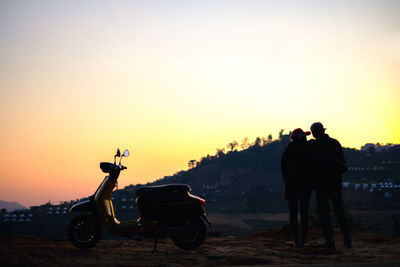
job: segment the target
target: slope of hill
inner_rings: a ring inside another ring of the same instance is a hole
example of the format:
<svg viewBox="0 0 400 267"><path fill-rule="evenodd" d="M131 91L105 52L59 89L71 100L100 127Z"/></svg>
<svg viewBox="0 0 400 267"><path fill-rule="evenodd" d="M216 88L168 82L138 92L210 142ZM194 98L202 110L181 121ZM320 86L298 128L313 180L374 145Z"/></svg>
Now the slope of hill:
<svg viewBox="0 0 400 267"><path fill-rule="evenodd" d="M1 200L0 201L0 209L5 209L10 212L11 211L15 210L16 209L25 209L27 208L17 202L9 202Z"/></svg>

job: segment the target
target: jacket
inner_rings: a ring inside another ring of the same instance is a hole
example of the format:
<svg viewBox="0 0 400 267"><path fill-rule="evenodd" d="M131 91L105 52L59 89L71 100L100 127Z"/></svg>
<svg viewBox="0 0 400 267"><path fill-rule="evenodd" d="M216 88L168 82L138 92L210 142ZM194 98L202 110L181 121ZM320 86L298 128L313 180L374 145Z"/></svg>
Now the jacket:
<svg viewBox="0 0 400 267"><path fill-rule="evenodd" d="M340 190L342 186L342 175L347 169L343 152L343 149L340 143L335 139L330 137L326 134L325 134L319 138L309 141L310 145L311 161L311 173L315 180L317 189L334 190Z"/></svg>
<svg viewBox="0 0 400 267"><path fill-rule="evenodd" d="M284 181L285 185L285 193L300 193L303 191L308 190L313 185L310 183L309 162L309 151L308 144L306 140L297 140L288 144L282 156L281 161L281 169L282 177Z"/></svg>

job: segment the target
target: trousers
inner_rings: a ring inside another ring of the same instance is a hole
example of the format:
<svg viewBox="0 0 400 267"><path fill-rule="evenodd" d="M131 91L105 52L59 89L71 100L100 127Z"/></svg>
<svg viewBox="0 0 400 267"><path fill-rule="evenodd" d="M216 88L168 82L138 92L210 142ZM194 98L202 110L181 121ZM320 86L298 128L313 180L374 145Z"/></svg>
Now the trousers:
<svg viewBox="0 0 400 267"><path fill-rule="evenodd" d="M310 198L311 196L312 190L307 190L297 193L288 193L287 197L289 212L289 220L294 240L296 244L299 244L300 242L299 238L298 223L297 221L299 208L300 208L301 232L301 243L305 243L304 242L308 234L309 222L308 215Z"/></svg>
<svg viewBox="0 0 400 267"><path fill-rule="evenodd" d="M342 198L342 194L341 190L335 190L331 191L326 189L316 189L316 197L319 214L320 220L322 225L325 238L328 243L333 243L333 235L331 222L330 217L330 213L329 200L331 200L334 209L335 215L339 224L341 231L343 235L343 239L345 244L351 244L351 240L349 231L349 227L347 219L343 209Z"/></svg>

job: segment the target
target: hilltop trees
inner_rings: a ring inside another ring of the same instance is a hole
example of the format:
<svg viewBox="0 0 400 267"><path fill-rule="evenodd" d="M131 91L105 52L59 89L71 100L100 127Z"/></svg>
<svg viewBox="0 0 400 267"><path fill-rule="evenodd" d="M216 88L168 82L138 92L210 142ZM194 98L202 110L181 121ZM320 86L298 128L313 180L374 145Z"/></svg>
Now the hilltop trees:
<svg viewBox="0 0 400 267"><path fill-rule="evenodd" d="M264 138L256 137L256 139L254 143L254 147L261 147L262 146L264 142L263 141Z"/></svg>
<svg viewBox="0 0 400 267"><path fill-rule="evenodd" d="M267 142L270 143L272 142L272 136L270 133L267 138Z"/></svg>
<svg viewBox="0 0 400 267"><path fill-rule="evenodd" d="M224 147L223 149L217 148L216 151L217 149L217 153L214 155L218 158L220 158L224 156L225 155L224 151L225 151Z"/></svg>
<svg viewBox="0 0 400 267"><path fill-rule="evenodd" d="M279 132L279 139L282 140L282 138L284 135L283 136L284 129L281 129Z"/></svg>
<svg viewBox="0 0 400 267"><path fill-rule="evenodd" d="M231 152L236 150L238 146L238 142L235 140L233 141L227 145L227 148L231 150L229 151Z"/></svg>
<svg viewBox="0 0 400 267"><path fill-rule="evenodd" d="M244 150L246 149L249 148L249 138L246 136L242 141L241 145L240 145L243 151Z"/></svg>
<svg viewBox="0 0 400 267"><path fill-rule="evenodd" d="M188 162L188 166L190 170L191 169L197 166L198 163L197 160L191 160Z"/></svg>
<svg viewBox="0 0 400 267"><path fill-rule="evenodd" d="M198 161L193 159L188 162L188 166L189 170L215 161L216 160L220 163L229 162L235 165L244 162L247 164L261 166L263 161L267 158L276 156L278 159L284 148L290 140L290 133L285 135L283 129L279 131L279 139L274 140L270 133L266 138L261 136L256 137L255 141L251 143L249 141L249 137L244 137L240 144L235 140L234 140L226 145L227 150L224 148L216 148L216 152L215 155L208 155L200 158ZM243 153L248 153L254 150L260 150L260 151L252 156L243 158ZM273 165L270 163L266 162L266 166ZM275 161L273 164L278 164Z"/></svg>

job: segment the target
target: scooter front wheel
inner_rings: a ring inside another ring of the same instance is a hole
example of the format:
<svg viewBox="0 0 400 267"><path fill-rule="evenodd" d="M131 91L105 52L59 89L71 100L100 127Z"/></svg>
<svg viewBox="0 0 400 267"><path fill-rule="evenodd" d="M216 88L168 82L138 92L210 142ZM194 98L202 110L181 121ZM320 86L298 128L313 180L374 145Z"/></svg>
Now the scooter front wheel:
<svg viewBox="0 0 400 267"><path fill-rule="evenodd" d="M101 225L96 219L91 216L87 215L80 215L72 219L68 227L68 235L69 239L73 245L80 249L88 249L93 247L97 244L101 237L102 233Z"/></svg>
<svg viewBox="0 0 400 267"><path fill-rule="evenodd" d="M193 250L199 247L204 241L206 237L207 232L206 227L203 221L199 218L189 218L184 220L184 225L183 234L172 238L175 245L180 248L186 250Z"/></svg>

